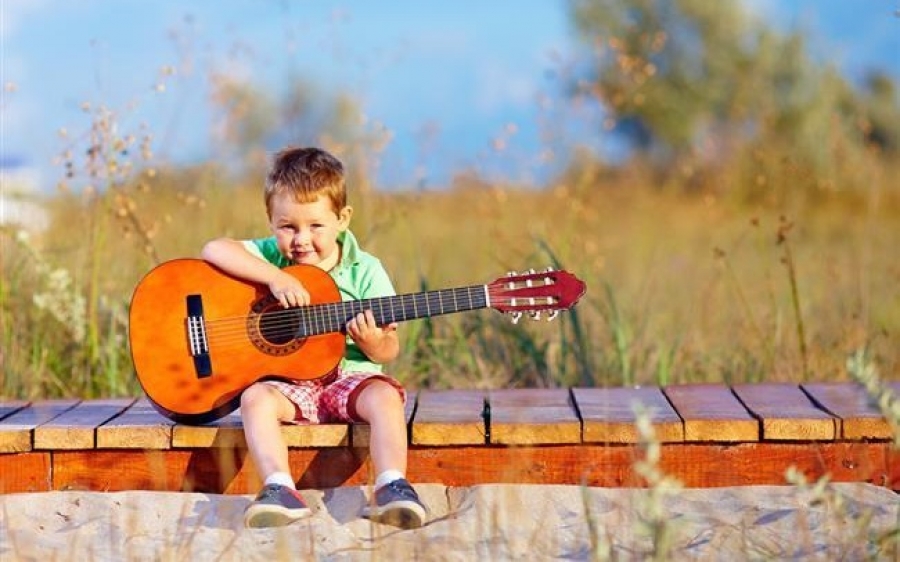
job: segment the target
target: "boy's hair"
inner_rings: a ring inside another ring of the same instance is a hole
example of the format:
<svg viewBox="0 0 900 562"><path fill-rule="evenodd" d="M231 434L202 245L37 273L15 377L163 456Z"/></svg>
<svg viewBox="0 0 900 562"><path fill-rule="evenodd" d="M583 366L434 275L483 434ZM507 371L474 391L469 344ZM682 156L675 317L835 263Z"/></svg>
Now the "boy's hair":
<svg viewBox="0 0 900 562"><path fill-rule="evenodd" d="M342 162L326 151L318 148L304 148L290 147L279 152L275 155L271 169L267 175L265 189L265 202L267 214L271 217L271 204L275 195L290 194L297 203L311 203L316 201L320 195L329 199L336 214L347 205L344 169Z"/></svg>

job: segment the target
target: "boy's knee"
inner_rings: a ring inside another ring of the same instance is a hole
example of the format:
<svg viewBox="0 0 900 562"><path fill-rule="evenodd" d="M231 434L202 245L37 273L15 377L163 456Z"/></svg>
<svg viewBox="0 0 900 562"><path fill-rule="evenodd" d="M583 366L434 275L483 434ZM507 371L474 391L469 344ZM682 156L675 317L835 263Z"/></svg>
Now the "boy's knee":
<svg viewBox="0 0 900 562"><path fill-rule="evenodd" d="M377 378L372 378L361 383L351 396L350 405L350 410L352 417L357 418L361 417L365 421L369 421L372 412L389 408L403 408L403 402L400 394L396 388L387 381Z"/></svg>
<svg viewBox="0 0 900 562"><path fill-rule="evenodd" d="M243 391L240 402L242 410L248 410L268 406L272 403L274 396L278 391L269 385L257 382L253 384Z"/></svg>

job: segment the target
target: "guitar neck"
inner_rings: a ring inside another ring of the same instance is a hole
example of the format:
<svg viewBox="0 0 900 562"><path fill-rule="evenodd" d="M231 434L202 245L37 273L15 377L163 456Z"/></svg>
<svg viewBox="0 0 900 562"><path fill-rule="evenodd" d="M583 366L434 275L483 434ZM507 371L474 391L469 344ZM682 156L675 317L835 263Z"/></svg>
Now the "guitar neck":
<svg viewBox="0 0 900 562"><path fill-rule="evenodd" d="M295 320L298 322L297 337L301 338L321 334L345 331L346 324L353 317L366 310L371 310L379 326L423 318L485 308L490 305L486 284L464 287L358 300L315 305L292 309L297 316Z"/></svg>

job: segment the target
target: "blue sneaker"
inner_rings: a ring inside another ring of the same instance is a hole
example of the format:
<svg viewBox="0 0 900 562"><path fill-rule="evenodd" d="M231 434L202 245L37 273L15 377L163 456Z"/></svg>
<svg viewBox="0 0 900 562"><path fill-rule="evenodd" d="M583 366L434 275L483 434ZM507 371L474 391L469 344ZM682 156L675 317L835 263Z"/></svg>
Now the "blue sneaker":
<svg viewBox="0 0 900 562"><path fill-rule="evenodd" d="M246 527L256 528L269 527L280 527L309 516L312 512L306 505L299 493L295 490L282 485L272 484L264 487L259 493L253 503L249 505L244 514L244 523Z"/></svg>
<svg viewBox="0 0 900 562"><path fill-rule="evenodd" d="M415 491L406 479L397 479L379 489L375 492L374 505L370 504L363 508L363 516L378 522L387 524L406 529L421 528L426 518L427 511Z"/></svg>

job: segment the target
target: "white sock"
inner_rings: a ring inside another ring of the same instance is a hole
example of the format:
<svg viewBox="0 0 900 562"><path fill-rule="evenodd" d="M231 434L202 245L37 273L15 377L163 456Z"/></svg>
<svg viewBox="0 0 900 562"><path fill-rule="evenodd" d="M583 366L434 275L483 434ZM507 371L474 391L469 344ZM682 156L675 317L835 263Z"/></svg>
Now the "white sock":
<svg viewBox="0 0 900 562"><path fill-rule="evenodd" d="M270 485L275 484L284 486L292 489L296 489L294 482L292 478L288 473L280 472L275 472L266 477L264 483L266 485Z"/></svg>
<svg viewBox="0 0 900 562"><path fill-rule="evenodd" d="M404 475L401 471L393 469L389 469L380 473L376 478L374 487L377 490L393 481L404 478Z"/></svg>

